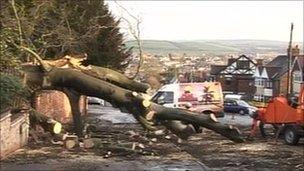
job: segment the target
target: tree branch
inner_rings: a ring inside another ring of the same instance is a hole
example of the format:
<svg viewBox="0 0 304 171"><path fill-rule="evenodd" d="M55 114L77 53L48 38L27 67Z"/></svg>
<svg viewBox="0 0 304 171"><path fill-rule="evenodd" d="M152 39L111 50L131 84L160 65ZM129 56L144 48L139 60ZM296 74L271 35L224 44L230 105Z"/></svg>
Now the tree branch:
<svg viewBox="0 0 304 171"><path fill-rule="evenodd" d="M16 17L18 28L19 34L19 38L20 44L21 46L23 42L22 33L21 22L19 17L17 11L16 7L15 2L14 0L11 0L11 4L14 12L15 17Z"/></svg>
<svg viewBox="0 0 304 171"><path fill-rule="evenodd" d="M49 72L52 68L50 65L43 61L43 60L37 53L30 49L24 46L18 46L17 44L17 48L18 47L23 50L24 50L29 53L33 55L34 56L37 61L38 59L38 61L42 66L45 71Z"/></svg>
<svg viewBox="0 0 304 171"><path fill-rule="evenodd" d="M139 51L139 60L138 65L136 69L136 73L129 79L133 79L136 78L139 73L141 67L144 59L143 58L143 53L142 44L140 36L140 26L141 20L133 15L125 8L115 0L113 1L124 11L133 19L136 21L136 28L133 27L131 22L127 19L123 17L120 17L128 24L129 30L129 31L137 43Z"/></svg>

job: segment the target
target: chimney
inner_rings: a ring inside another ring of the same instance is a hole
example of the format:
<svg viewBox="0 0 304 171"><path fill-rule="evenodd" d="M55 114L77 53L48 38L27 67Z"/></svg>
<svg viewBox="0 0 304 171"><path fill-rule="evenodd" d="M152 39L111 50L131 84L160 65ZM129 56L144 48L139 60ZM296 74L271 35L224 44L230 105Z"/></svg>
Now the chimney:
<svg viewBox="0 0 304 171"><path fill-rule="evenodd" d="M294 48L293 46L291 53L292 51L292 56L295 57L293 56L298 56L300 52L300 50L297 44ZM289 47L287 50L287 54L289 51Z"/></svg>
<svg viewBox="0 0 304 171"><path fill-rule="evenodd" d="M235 63L235 58L232 57L228 59L228 65L231 65L234 61Z"/></svg>
<svg viewBox="0 0 304 171"><path fill-rule="evenodd" d="M263 59L261 58L257 59L256 60L256 65L259 66L263 66Z"/></svg>

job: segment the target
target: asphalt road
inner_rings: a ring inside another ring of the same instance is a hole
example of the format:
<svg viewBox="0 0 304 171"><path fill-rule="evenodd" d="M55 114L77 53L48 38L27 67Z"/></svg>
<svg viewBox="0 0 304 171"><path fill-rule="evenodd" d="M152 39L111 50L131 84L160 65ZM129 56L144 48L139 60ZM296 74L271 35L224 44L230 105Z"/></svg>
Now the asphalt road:
<svg viewBox="0 0 304 171"><path fill-rule="evenodd" d="M118 109L110 106L92 105L89 105L88 113L102 120L110 121L114 124L121 123L137 123L137 122L132 115L132 114L122 112ZM218 119L221 123L225 123L235 125L250 126L252 122L252 119L247 115L243 115L228 113L227 112L223 118L218 118Z"/></svg>

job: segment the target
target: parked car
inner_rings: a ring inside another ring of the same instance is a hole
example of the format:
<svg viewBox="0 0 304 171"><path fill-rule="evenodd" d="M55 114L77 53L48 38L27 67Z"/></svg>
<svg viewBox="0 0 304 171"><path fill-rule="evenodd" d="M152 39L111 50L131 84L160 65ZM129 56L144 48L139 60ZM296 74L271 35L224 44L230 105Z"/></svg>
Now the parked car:
<svg viewBox="0 0 304 171"><path fill-rule="evenodd" d="M247 114L251 115L256 112L257 108L248 104L248 103L242 100L228 99L227 98L224 102L224 112L233 113L238 113L242 115Z"/></svg>
<svg viewBox="0 0 304 171"><path fill-rule="evenodd" d="M104 100L94 97L88 97L88 104L91 105L104 105Z"/></svg>
<svg viewBox="0 0 304 171"><path fill-rule="evenodd" d="M241 100L242 99L242 95L234 94L227 94L223 97L226 99L230 99Z"/></svg>

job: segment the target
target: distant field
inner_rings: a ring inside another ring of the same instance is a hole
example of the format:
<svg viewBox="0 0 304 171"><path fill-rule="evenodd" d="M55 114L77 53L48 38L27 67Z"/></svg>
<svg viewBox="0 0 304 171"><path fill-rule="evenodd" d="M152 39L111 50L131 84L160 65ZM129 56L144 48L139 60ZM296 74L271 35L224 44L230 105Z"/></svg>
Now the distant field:
<svg viewBox="0 0 304 171"><path fill-rule="evenodd" d="M275 41L261 40L208 40L186 41L173 41L151 40L143 40L143 48L145 52L154 54L165 55L169 53L180 53L180 54L184 53L194 55L202 55L203 53L207 54L220 55L232 53L254 54L259 53L270 53L272 52L285 54L288 46L288 42ZM133 47L135 53L138 49L135 41L129 41L125 43L129 47ZM299 43L301 49L303 44Z"/></svg>

